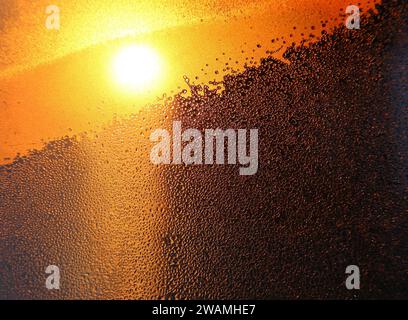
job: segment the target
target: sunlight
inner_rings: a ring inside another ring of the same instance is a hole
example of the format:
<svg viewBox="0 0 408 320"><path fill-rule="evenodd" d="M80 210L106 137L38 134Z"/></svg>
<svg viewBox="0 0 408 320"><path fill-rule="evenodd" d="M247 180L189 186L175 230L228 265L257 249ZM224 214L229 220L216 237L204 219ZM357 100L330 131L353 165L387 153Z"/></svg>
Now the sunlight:
<svg viewBox="0 0 408 320"><path fill-rule="evenodd" d="M140 91L148 88L158 77L161 70L160 59L156 51L149 47L141 45L132 45L122 49L115 57L113 65L114 76L116 81L125 88L136 91Z"/></svg>

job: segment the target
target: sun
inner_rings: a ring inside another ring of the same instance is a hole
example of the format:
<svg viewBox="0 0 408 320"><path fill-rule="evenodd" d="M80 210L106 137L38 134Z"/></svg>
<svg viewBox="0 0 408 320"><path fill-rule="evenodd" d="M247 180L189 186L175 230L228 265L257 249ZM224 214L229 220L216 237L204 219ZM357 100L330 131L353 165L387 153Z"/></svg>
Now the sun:
<svg viewBox="0 0 408 320"><path fill-rule="evenodd" d="M145 45L131 45L124 48L118 52L114 59L113 65L113 69L115 80L122 86L127 89L138 91L144 90L153 84L160 74L160 60L159 56L155 50Z"/></svg>

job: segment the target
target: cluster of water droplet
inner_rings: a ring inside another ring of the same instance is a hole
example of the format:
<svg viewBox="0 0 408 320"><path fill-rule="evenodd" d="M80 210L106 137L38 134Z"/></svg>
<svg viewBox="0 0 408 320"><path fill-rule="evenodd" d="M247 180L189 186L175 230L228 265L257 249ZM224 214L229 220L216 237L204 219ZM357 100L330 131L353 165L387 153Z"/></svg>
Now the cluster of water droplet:
<svg viewBox="0 0 408 320"><path fill-rule="evenodd" d="M285 53L286 62L269 57L237 74L226 75L222 83L214 83L213 88L191 84L189 97L182 93L127 119L114 120L97 134L60 140L0 168L0 298L125 298L166 299L202 298L325 298L354 297L343 287L345 266L358 262L366 283L359 292L360 297L406 297L407 247L406 233L407 187L402 177L406 172L407 154L401 143L406 137L406 98L407 78L394 58L406 56L407 4L403 1L386 1L377 14L364 16L362 30L347 30L341 26L330 33L323 32L318 42L290 47ZM195 166L155 166L149 162L150 134L155 128L171 128L172 120L181 120L184 128L258 128L260 136L260 167L256 176L240 177L233 165ZM52 263L61 268L61 290L49 291L44 287L45 267Z"/></svg>

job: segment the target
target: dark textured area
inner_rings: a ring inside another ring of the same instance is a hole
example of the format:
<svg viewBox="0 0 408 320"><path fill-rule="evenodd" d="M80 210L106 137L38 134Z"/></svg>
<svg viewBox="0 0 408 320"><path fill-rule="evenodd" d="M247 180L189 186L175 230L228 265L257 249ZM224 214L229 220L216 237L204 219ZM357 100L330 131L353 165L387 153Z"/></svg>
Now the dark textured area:
<svg viewBox="0 0 408 320"><path fill-rule="evenodd" d="M225 91L219 93L192 86L192 97L186 98L179 95L152 115L139 114L127 120L115 121L96 137L62 140L0 169L0 297L7 298L304 298L408 298L407 115L407 26L408 6L406 1L384 1L384 5L377 7L378 13L365 16L360 30L346 30L342 25L330 34L323 34L317 44L289 48L284 55L289 64L269 58L240 74L226 77L223 84ZM149 133L156 128L170 127L172 120L181 120L184 128L260 128L260 168L255 176L239 177L237 166L153 166L149 161ZM58 264L62 270L62 290L49 293L44 287L44 269L49 264ZM361 271L361 291L347 291L344 285L346 265L357 264Z"/></svg>

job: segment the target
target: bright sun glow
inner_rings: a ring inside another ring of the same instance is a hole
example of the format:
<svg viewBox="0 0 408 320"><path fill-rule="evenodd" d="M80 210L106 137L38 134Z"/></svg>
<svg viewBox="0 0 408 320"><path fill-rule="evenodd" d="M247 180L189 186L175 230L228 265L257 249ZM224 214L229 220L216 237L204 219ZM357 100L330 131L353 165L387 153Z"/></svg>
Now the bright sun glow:
<svg viewBox="0 0 408 320"><path fill-rule="evenodd" d="M153 49L146 46L138 45L132 45L121 50L114 59L114 74L117 82L128 89L139 91L149 86L158 77L160 70L160 60L158 54Z"/></svg>

